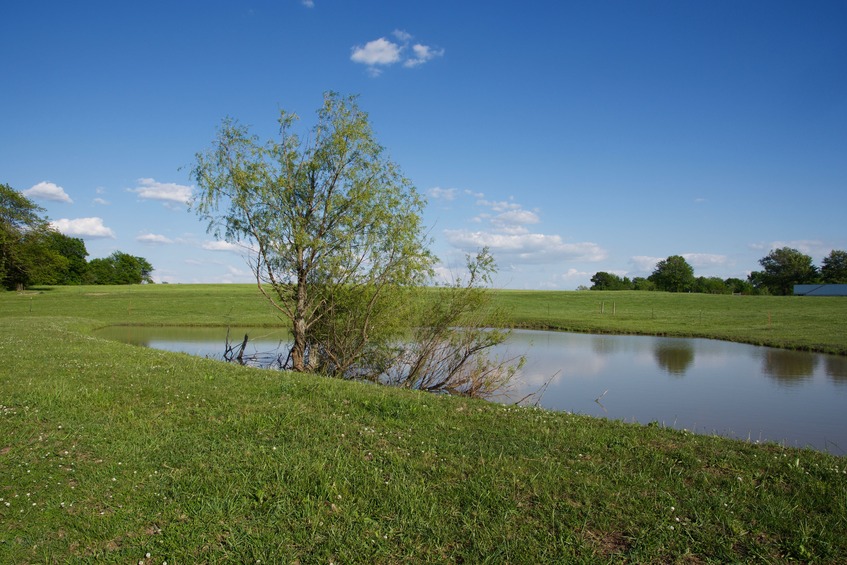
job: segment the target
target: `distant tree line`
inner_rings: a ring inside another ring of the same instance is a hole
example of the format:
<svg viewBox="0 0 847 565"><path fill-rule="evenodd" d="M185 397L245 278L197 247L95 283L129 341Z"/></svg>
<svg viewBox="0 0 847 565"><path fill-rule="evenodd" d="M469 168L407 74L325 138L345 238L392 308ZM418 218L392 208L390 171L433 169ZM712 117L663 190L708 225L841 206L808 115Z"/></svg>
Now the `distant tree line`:
<svg viewBox="0 0 847 565"><path fill-rule="evenodd" d="M88 254L82 239L70 237L60 233L51 227L48 220L40 215L45 211L7 184L0 184L0 285L7 289L21 289L35 285L114 284L137 284L143 282L153 283L151 276L154 267L145 259L117 251L105 258L86 261Z"/></svg>
<svg viewBox="0 0 847 565"><path fill-rule="evenodd" d="M632 279L607 272L597 272L592 277L590 290L637 290L718 294L753 294L792 295L794 284L847 284L847 251L833 250L823 260L820 268L814 265L812 258L796 249L784 247L772 251L766 256L759 260L762 270L752 272L746 279L710 277L695 277L694 270L682 256L675 255L659 261L650 277L636 277Z"/></svg>

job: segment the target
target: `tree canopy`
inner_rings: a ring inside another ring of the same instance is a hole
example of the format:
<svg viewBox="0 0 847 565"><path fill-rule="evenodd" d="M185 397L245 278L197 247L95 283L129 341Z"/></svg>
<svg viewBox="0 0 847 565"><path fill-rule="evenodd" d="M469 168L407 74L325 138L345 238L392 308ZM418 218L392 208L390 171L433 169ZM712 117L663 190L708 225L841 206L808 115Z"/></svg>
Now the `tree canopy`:
<svg viewBox="0 0 847 565"><path fill-rule="evenodd" d="M60 285L88 283L97 284L129 284L145 282L152 282L151 274L153 267L146 259L129 255L118 251L108 258L86 262L88 252L82 239L67 236L53 229L47 219L41 216L44 210L7 184L0 184L0 286L11 289L20 289L34 285Z"/></svg>
<svg viewBox="0 0 847 565"><path fill-rule="evenodd" d="M95 259L89 262L84 280L87 284L112 285L149 283L153 282L151 274L154 269L146 259L118 251L107 257Z"/></svg>
<svg viewBox="0 0 847 565"><path fill-rule="evenodd" d="M839 250L832 250L828 256L823 259L820 272L823 282L831 284L847 284L847 251Z"/></svg>
<svg viewBox="0 0 847 565"><path fill-rule="evenodd" d="M633 283L626 277L622 278L614 273L602 272L602 271L594 274L590 280L593 283L589 290L629 290L633 288Z"/></svg>
<svg viewBox="0 0 847 565"><path fill-rule="evenodd" d="M210 149L197 155L192 174L200 189L192 207L216 236L251 250L251 265L259 287L270 302L291 322L294 342L290 356L294 370L346 371L354 358L360 360L378 350L379 333L393 324L408 301L398 299L398 292L422 282L430 274L434 259L428 249L421 218L424 201L376 141L366 113L358 107L356 97L343 97L331 92L326 94L315 125L304 142L293 132L298 116L282 110L279 119L279 139L263 142L232 118L224 120Z"/></svg>
<svg viewBox="0 0 847 565"><path fill-rule="evenodd" d="M695 282L694 271L690 264L680 255L673 255L664 260L659 261L649 278L656 286L657 290L673 292L682 292L691 290Z"/></svg>
<svg viewBox="0 0 847 565"><path fill-rule="evenodd" d="M811 257L796 249L785 247L771 251L768 255L758 261L764 270L752 272L749 277L750 282L757 288L776 295L792 295L794 284L810 284L818 281L818 270L814 265Z"/></svg>
<svg viewBox="0 0 847 565"><path fill-rule="evenodd" d="M47 221L39 215L45 211L7 184L0 184L0 283L6 288L22 288L47 275L53 270L60 269L65 266L61 256L49 247L48 240L51 230Z"/></svg>

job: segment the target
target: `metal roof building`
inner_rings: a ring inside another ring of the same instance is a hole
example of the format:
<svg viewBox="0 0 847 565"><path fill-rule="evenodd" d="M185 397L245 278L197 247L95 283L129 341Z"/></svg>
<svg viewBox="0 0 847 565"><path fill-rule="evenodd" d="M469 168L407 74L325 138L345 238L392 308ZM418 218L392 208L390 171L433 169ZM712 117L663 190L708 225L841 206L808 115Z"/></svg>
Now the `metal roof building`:
<svg viewBox="0 0 847 565"><path fill-rule="evenodd" d="M794 286L794 290L793 292L795 296L847 296L847 284L799 284Z"/></svg>

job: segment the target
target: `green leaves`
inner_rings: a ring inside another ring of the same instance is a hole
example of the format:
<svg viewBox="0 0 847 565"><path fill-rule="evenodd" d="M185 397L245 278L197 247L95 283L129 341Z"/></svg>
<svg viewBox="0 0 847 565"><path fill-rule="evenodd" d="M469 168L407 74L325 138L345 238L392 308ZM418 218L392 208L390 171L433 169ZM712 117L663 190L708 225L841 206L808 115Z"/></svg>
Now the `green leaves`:
<svg viewBox="0 0 847 565"><path fill-rule="evenodd" d="M357 105L356 97L327 92L317 115L317 122L304 143L293 132L298 116L282 111L279 118L280 138L262 143L244 127L231 119L224 120L211 149L198 155L192 174L201 190L194 203L194 211L208 222L209 231L224 240L246 242L252 249L251 262L259 287L271 303L291 321L294 334L293 366L298 370L343 370L372 349L382 347L373 328L395 326L390 309L384 307L394 289L419 283L431 270L433 259L427 248L420 217L425 204L397 166L383 156L384 148L376 141L367 116Z"/></svg>

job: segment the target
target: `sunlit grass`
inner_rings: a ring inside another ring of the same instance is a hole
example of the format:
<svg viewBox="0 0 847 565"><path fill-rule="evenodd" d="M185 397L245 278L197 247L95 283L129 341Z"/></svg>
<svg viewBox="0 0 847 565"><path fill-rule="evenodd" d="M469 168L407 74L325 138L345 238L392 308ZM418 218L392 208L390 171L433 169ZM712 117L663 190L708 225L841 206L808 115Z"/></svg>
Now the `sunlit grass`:
<svg viewBox="0 0 847 565"><path fill-rule="evenodd" d="M586 332L632 333L658 335L708 337L754 344L843 354L847 354L847 301L841 297L784 297L716 295L627 291L615 292L582 291L576 292L500 290L496 293L495 302L503 308L506 321L525 327ZM117 286L48 287L21 294L9 292L0 294L0 304L5 315L90 317L100 324L254 326L285 326L289 325L267 303L253 285L135 285Z"/></svg>
<svg viewBox="0 0 847 565"><path fill-rule="evenodd" d="M249 369L183 355L135 347L92 337L93 328L113 323L270 325L277 322L251 287L169 287L59 289L32 295L3 294L0 302L0 562L236 563L563 562L839 562L847 556L844 519L847 514L847 466L844 459L813 451L752 444L650 425L646 426L307 376ZM585 324L611 314L589 311L594 293L552 293L543 299L517 294L511 310L518 322L518 305L528 308L527 318L548 316L544 300L562 299L558 312ZM812 321L834 306L809 301ZM630 324L661 302L634 307ZM626 295L614 296L616 316L626 314ZM753 307L728 319L757 318L762 314ZM773 307L771 324L781 311Z"/></svg>

